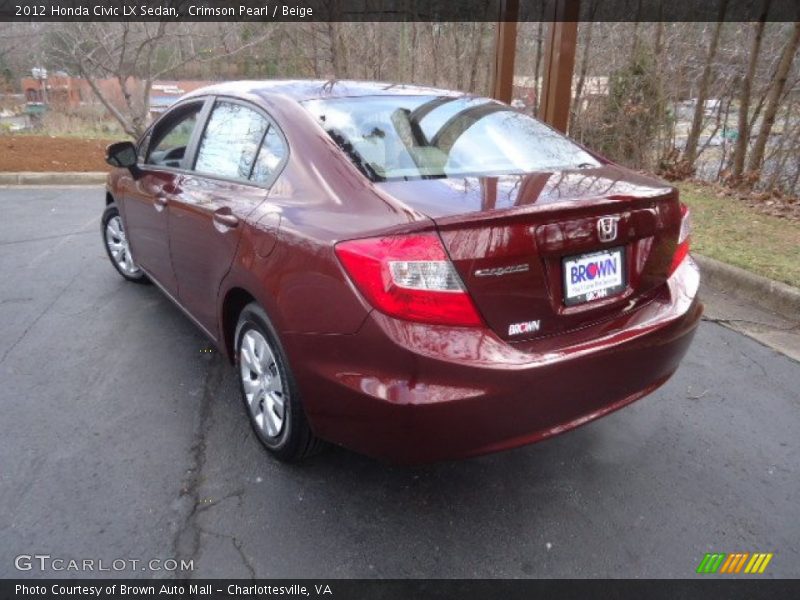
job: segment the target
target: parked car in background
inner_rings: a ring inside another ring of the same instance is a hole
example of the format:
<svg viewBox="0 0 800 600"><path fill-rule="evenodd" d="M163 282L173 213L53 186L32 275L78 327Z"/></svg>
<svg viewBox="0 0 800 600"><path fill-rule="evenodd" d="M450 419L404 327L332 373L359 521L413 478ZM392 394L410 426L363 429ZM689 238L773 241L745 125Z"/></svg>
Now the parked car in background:
<svg viewBox="0 0 800 600"><path fill-rule="evenodd" d="M397 462L416 463L488 453L537 441L589 422L652 392L672 375L687 350L701 314L698 269L689 256L689 215L672 186L614 165L538 121L500 102L457 92L420 87L360 82L285 81L218 84L189 93L164 113L135 145L125 141L109 147L108 161L117 167L109 176L102 232L111 262L128 281L152 281L190 317L236 367L245 407L258 439L280 460L298 460L316 451L323 440Z"/></svg>

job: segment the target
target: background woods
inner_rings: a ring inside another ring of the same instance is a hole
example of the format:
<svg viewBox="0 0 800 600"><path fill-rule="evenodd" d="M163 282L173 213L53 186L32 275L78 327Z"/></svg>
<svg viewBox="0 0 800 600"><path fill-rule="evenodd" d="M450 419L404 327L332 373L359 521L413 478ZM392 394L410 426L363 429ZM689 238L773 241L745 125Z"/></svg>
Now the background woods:
<svg viewBox="0 0 800 600"><path fill-rule="evenodd" d="M752 23L626 23L586 22L580 23L569 130L572 137L631 167L656 171L673 180L692 176L766 193L800 196L800 65L800 23L771 23L763 20ZM141 132L149 120L148 104L154 80L163 79L210 81L243 78L358 78L433 85L489 94L496 28L493 22L443 23L259 23L104 23L0 24L0 93L24 93L19 83L35 65L88 81L99 116L112 119L131 137ZM534 115L538 110L546 23L519 23L514 104ZM114 102L95 81L112 78L122 90L121 101ZM727 0L716 2L720 18L725 16ZM599 0L587 0L591 12Z"/></svg>

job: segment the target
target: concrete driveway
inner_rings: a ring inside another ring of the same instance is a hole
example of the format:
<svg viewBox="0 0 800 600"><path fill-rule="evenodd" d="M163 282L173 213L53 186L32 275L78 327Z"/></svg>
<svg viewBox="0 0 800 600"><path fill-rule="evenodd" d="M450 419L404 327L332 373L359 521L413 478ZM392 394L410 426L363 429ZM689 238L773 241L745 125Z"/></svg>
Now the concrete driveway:
<svg viewBox="0 0 800 600"><path fill-rule="evenodd" d="M238 394L233 370L208 346L201 333L154 287L126 283L108 263L99 234L102 188L0 188L0 540L0 577L81 575L47 570L16 571L14 557L39 553L67 559L193 559L193 577L691 577L705 552L774 552L765 576L800 577L800 364L736 332L705 321L682 368L660 391L617 413L545 443L491 456L413 469L393 468L338 448L297 467L271 461L251 433ZM124 575L164 577L173 573L125 566Z"/></svg>

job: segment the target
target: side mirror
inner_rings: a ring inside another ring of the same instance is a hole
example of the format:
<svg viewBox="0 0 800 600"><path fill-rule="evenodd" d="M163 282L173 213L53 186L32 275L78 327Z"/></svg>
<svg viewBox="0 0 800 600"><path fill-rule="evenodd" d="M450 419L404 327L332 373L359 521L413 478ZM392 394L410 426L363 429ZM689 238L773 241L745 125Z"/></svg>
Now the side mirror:
<svg viewBox="0 0 800 600"><path fill-rule="evenodd" d="M129 141L124 141L112 144L107 147L106 154L106 162L111 166L131 169L136 167L137 159L137 153L134 144Z"/></svg>

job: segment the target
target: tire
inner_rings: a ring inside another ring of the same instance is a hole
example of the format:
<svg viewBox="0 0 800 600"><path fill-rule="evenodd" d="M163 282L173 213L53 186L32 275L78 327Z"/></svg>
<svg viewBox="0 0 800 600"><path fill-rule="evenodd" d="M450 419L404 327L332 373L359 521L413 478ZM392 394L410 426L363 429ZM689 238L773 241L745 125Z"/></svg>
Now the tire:
<svg viewBox="0 0 800 600"><path fill-rule="evenodd" d="M101 220L101 231L105 248L110 261L120 275L127 280L138 283L148 283L148 279L142 270L136 264L131 253L120 214L115 202L106 207Z"/></svg>
<svg viewBox="0 0 800 600"><path fill-rule="evenodd" d="M263 309L256 303L250 303L241 312L235 332L235 363L239 379L241 396L253 430L264 447L279 460L290 463L300 461L320 451L324 443L314 435L310 428L300 400L300 396L285 354L275 331Z"/></svg>

